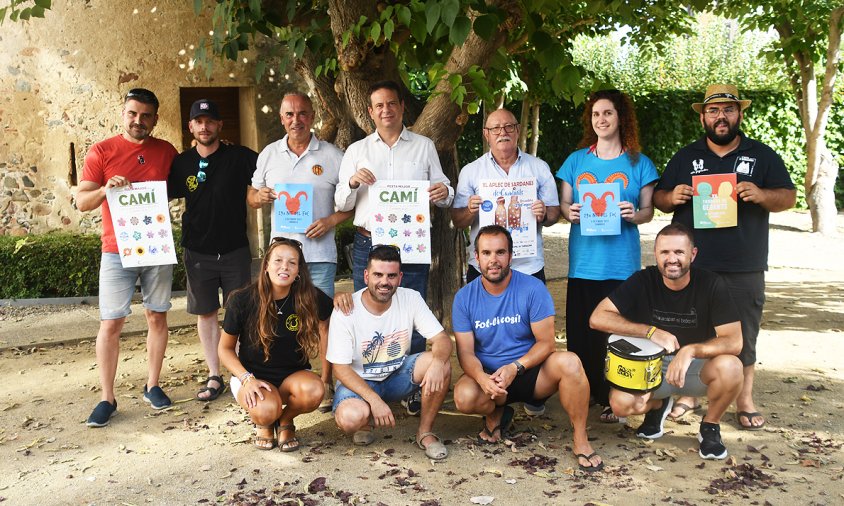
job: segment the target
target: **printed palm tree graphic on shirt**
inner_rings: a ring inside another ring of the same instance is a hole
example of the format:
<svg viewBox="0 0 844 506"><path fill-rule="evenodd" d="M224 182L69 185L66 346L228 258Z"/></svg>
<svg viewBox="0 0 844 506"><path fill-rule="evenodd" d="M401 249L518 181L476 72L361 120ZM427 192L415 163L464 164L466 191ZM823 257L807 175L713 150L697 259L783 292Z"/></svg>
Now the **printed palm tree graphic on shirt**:
<svg viewBox="0 0 844 506"><path fill-rule="evenodd" d="M403 360L409 347L410 339L410 333L406 330L400 330L395 332L386 334L376 331L370 340L362 342L363 349L362 353L364 372L373 374L388 373L393 371L400 367Z"/></svg>

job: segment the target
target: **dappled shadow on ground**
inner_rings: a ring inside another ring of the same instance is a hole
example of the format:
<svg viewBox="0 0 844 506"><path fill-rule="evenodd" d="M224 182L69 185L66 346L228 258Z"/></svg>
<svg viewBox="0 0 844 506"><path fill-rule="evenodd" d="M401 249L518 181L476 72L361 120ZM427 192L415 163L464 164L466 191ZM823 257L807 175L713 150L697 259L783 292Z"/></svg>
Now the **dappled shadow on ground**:
<svg viewBox="0 0 844 506"><path fill-rule="evenodd" d="M763 319L763 328L774 330L841 331L844 327L844 281L814 282L768 282L766 288L766 302Z"/></svg>

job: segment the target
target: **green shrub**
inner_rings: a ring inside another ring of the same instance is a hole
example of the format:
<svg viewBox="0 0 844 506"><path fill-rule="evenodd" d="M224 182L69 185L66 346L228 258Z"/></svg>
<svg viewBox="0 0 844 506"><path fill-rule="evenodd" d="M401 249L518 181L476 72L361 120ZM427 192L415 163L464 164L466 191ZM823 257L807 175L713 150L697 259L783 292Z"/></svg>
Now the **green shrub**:
<svg viewBox="0 0 844 506"><path fill-rule="evenodd" d="M75 234L63 232L52 232L47 234L22 237L0 236L0 284L0 299L60 297L76 297L98 295L98 289L101 243L99 236L92 234ZM186 282L184 267L182 263L181 233L180 229L174 229L178 262L174 269L173 290L184 290Z"/></svg>

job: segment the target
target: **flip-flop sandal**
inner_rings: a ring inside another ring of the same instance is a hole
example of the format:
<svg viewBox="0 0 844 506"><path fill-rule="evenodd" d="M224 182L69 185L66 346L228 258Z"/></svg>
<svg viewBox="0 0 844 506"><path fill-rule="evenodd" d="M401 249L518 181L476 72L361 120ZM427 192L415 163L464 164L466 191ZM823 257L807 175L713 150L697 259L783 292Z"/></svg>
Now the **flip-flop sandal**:
<svg viewBox="0 0 844 506"><path fill-rule="evenodd" d="M206 386L200 389L197 393L197 400L201 401L206 402L212 401L218 398L226 389L226 385L221 376L215 375L213 376L209 376L205 381ZM208 387L207 383L211 381L216 381L221 385L216 388L212 387ZM209 396L205 398L199 397L199 393L200 394L206 392L210 392Z"/></svg>
<svg viewBox="0 0 844 506"><path fill-rule="evenodd" d="M591 458L597 455L597 452L594 452L588 455L584 454L575 454L576 459L580 470L590 473L601 471L604 467L604 461L594 466L591 462ZM581 457L590 463L589 467L582 464L581 465L579 460Z"/></svg>
<svg viewBox="0 0 844 506"><path fill-rule="evenodd" d="M276 445L277 441L275 435L275 431L276 425L274 422L273 424L264 426L260 425L256 425L256 429L267 429L273 431L273 437L266 437L255 435L253 441L253 446L257 449L262 451L266 451L274 449ZM269 447L263 443L270 443Z"/></svg>
<svg viewBox="0 0 844 506"><path fill-rule="evenodd" d="M669 413L667 419L675 422L685 417L689 412L696 413L701 410L701 405L699 404L695 406L690 406L687 404L681 402L677 402L673 404L672 410L679 408L681 412L677 415L673 416Z"/></svg>
<svg viewBox="0 0 844 506"><path fill-rule="evenodd" d="M416 443L419 448L424 450L427 457L434 460L438 460L445 459L448 455L448 450L442 442L440 437L432 432L425 432L417 438ZM430 443L426 446L422 444L422 440L429 436L436 438L436 441Z"/></svg>
<svg viewBox="0 0 844 506"><path fill-rule="evenodd" d="M626 419L616 416L609 405L602 410L599 417L599 421L602 423L611 424L618 423L622 423L626 422Z"/></svg>
<svg viewBox="0 0 844 506"><path fill-rule="evenodd" d="M374 428L371 424L370 426L370 430L360 430L355 432L352 439L354 444L360 446L367 446L373 443L375 439L375 436L373 432Z"/></svg>
<svg viewBox="0 0 844 506"><path fill-rule="evenodd" d="M736 414L736 419L740 429L750 431L756 431L761 430L765 426L766 422L763 416L760 412L754 412L738 411ZM752 419L755 417L763 417L763 422L759 425L752 425ZM745 417L751 425L744 425L741 421L741 417Z"/></svg>
<svg viewBox="0 0 844 506"><path fill-rule="evenodd" d="M299 439L295 435L295 431L296 429L294 424L284 424L286 425L281 425L277 428L279 436L284 431L293 431L295 436L282 441L279 437L278 446L281 452L291 452L298 451L300 447Z"/></svg>
<svg viewBox="0 0 844 506"><path fill-rule="evenodd" d="M512 424L515 411L508 405L504 407L500 423L490 430L486 423L486 416L482 417L483 421L483 427L481 432L492 438L495 432L499 430L500 438L496 441L491 441L483 438L479 435L477 439L479 444L496 444L506 438L506 432Z"/></svg>

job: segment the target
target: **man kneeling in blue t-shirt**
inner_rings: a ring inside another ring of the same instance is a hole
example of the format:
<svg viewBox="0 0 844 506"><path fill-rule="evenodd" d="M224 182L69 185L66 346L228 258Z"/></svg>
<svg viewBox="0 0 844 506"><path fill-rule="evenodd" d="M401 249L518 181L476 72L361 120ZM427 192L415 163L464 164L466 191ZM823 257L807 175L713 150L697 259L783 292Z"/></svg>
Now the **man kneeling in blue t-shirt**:
<svg viewBox="0 0 844 506"><path fill-rule="evenodd" d="M579 358L571 352L555 351L554 326L555 311L552 297L543 283L534 277L510 269L513 245L509 232L501 226L491 225L480 229L475 241L475 255L482 275L458 291L454 300L452 316L459 362L464 372L454 387L454 403L462 413L483 415L483 426L478 438L480 443L495 443L501 440L512 422L514 411L508 404L520 401L540 406L556 392L573 425L574 437L573 451L582 470L592 472L603 468L602 458L592 449L587 437L586 420L588 409L589 385Z"/></svg>

